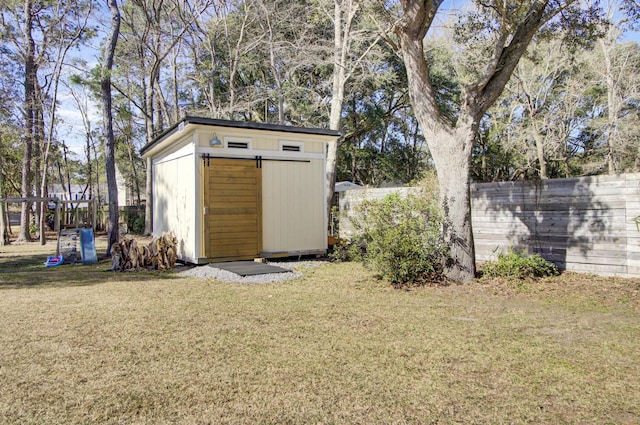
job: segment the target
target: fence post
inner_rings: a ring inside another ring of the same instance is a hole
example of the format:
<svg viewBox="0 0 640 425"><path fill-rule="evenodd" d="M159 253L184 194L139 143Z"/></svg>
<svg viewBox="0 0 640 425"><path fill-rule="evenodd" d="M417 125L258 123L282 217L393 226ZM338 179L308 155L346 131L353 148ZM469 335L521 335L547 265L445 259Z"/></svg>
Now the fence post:
<svg viewBox="0 0 640 425"><path fill-rule="evenodd" d="M97 205L98 207L97 199L93 198L92 202L90 205L91 209L91 213L92 227L95 233L97 222Z"/></svg>
<svg viewBox="0 0 640 425"><path fill-rule="evenodd" d="M60 221L61 219L61 206L60 202L56 201L55 204L55 210L54 227L54 231L58 234L59 234L61 225Z"/></svg>

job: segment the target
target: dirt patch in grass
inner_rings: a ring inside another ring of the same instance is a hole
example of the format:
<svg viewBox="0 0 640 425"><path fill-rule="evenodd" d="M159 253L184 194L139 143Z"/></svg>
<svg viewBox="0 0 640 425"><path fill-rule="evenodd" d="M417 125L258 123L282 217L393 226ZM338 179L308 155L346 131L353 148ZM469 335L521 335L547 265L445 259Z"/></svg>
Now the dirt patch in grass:
<svg viewBox="0 0 640 425"><path fill-rule="evenodd" d="M170 274L89 272L90 285L82 285L74 278L61 276L57 283L37 285L3 283L0 298L0 423L509 423L638 423L640 407L640 315L638 311L638 281L569 275L543 281L522 283L491 281L471 285L394 290L356 264L341 263L305 269L303 278L285 282L251 285L200 279L174 279ZM0 279L16 270L7 270L5 250L0 255ZM35 264L21 279L41 277Z"/></svg>

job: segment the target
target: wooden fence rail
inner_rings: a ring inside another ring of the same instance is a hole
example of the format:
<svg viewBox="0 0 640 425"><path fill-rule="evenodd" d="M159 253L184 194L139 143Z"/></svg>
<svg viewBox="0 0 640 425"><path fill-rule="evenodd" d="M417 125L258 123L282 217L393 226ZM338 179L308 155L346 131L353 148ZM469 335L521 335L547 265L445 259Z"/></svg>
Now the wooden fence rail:
<svg viewBox="0 0 640 425"><path fill-rule="evenodd" d="M559 179L532 182L509 182L473 184L471 190L473 228L477 261L481 262L495 259L500 252L506 252L511 248L530 253L538 253L564 270L605 275L640 277L640 229L638 224L640 213L640 174ZM363 200L383 197L395 189L366 189L343 192L340 197L340 207L344 218L340 221L341 236L350 235L351 229L348 217L355 206ZM405 194L415 189L401 188Z"/></svg>

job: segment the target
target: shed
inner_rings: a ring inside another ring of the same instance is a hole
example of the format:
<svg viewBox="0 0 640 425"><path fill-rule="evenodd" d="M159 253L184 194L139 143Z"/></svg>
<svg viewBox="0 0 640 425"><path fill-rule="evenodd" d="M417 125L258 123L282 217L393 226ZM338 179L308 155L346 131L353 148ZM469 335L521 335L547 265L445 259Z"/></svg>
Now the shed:
<svg viewBox="0 0 640 425"><path fill-rule="evenodd" d="M174 231L178 239L178 256L182 261L198 264L221 261L292 256L325 253L327 248L327 219L325 177L327 143L336 141L341 136L338 131L260 123L231 121L187 116L141 149L151 171L152 191L153 235L158 235L165 231Z"/></svg>
<svg viewBox="0 0 640 425"><path fill-rule="evenodd" d="M356 190L363 189L363 186L357 184L352 182L346 181L340 181L342 182L337 182L335 185L335 192L338 193L344 192L350 190Z"/></svg>

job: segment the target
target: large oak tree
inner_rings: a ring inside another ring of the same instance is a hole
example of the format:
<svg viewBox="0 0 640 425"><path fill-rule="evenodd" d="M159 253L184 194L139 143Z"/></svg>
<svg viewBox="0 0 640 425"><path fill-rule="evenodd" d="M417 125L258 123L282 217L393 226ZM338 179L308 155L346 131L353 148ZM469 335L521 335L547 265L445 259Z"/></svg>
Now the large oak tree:
<svg viewBox="0 0 640 425"><path fill-rule="evenodd" d="M399 49L406 68L410 98L417 118L424 134L437 171L445 217L444 236L450 247L450 256L445 267L445 275L454 281L467 282L474 278L476 270L470 206L470 165L475 139L480 123L488 109L499 97L517 65L533 38L545 25L551 31L555 28L570 26L577 31L588 31L598 16L594 6L582 11L576 0L529 0L525 1L495 0L476 0L474 10L460 18L460 36L479 52L474 70L468 71L460 95L458 114L453 119L444 113L437 99L425 50L425 38L442 4L443 0L400 0L400 10L386 9L388 14L396 18L393 29L399 41Z"/></svg>

